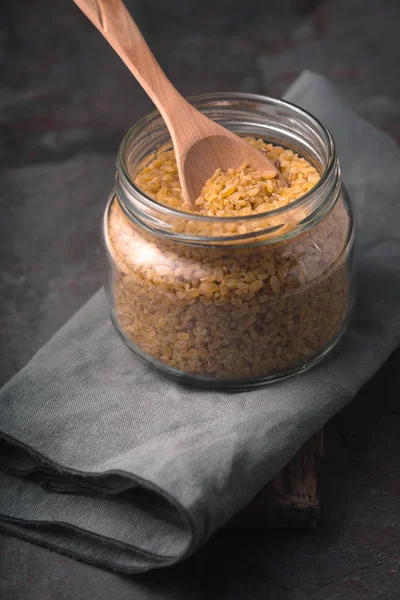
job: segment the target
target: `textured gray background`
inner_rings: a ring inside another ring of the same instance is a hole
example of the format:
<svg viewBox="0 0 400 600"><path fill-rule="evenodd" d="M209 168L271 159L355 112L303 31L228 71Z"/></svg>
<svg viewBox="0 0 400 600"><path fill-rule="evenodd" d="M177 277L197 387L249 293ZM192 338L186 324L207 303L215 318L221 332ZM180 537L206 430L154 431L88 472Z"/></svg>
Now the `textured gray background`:
<svg viewBox="0 0 400 600"><path fill-rule="evenodd" d="M103 41L70 1L18 0L6 4L0 26L0 154L3 171L41 193L33 206L29 194L13 194L13 186L1 184L0 377L3 382L28 361L31 356L102 283L99 220L114 173L114 159L120 139L130 124L151 108L151 103ZM0 536L0 596L7 599L155 598L232 599L252 598L334 600L351 599L398 599L400 592L400 464L398 352L346 410L328 425L322 480L322 515L318 530L312 532L260 534L220 532L192 559L178 568L135 578L125 578L84 565L19 540ZM397 0L383 0L378 6L371 0L337 0L329 2L290 0L268 2L208 0L187 2L152 0L128 3L165 70L184 94L233 89L280 95L305 67L326 74L359 112L400 140L400 97L398 28L400 9ZM56 194L60 186L68 186L69 196ZM93 178L93 164L102 166Z"/></svg>

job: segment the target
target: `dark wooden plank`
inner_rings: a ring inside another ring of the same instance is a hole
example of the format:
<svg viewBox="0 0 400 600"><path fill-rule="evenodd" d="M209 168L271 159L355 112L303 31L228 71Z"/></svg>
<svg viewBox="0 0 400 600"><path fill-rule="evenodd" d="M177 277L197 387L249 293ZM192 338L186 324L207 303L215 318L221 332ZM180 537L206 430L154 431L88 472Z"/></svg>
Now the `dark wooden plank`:
<svg viewBox="0 0 400 600"><path fill-rule="evenodd" d="M315 527L319 512L319 494L318 479L319 465L323 450L323 434L322 430L316 434L302 447L289 464L268 483L246 508L239 512L229 525L233 527L266 528L298 528Z"/></svg>

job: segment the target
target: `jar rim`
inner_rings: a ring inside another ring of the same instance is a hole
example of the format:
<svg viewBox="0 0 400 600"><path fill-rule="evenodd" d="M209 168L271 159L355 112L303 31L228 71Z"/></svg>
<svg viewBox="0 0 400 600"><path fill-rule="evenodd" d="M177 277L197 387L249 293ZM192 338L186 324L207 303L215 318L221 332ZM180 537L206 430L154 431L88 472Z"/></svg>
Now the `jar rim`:
<svg viewBox="0 0 400 600"><path fill-rule="evenodd" d="M215 92L187 97L189 104L197 104L204 101L227 100L231 99L261 102L283 107L289 107L294 113L306 118L318 128L328 149L328 161L317 183L307 192L292 202L282 207L259 213L226 217L205 215L176 209L166 205L149 196L136 185L130 174L126 164L127 146L133 135L154 119L161 115L157 109L145 115L132 126L125 135L120 145L117 157L117 170L123 174L125 186L132 189L141 202L151 208L156 208L165 214L181 218L189 218L196 221L205 222L235 223L239 222L248 222L265 218L279 216L300 208L309 202L321 189L330 178L337 164L337 160L334 140L328 128L312 114L295 104L285 100L259 94L240 92Z"/></svg>

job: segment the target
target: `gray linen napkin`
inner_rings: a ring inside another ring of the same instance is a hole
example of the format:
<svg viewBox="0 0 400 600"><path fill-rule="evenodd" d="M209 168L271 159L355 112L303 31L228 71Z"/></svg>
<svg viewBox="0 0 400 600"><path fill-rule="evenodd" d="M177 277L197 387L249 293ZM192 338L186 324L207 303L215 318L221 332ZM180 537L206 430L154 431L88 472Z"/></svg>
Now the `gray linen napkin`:
<svg viewBox="0 0 400 600"><path fill-rule="evenodd" d="M83 560L130 574L168 565L187 557L260 490L263 485L289 461L302 444L355 395L400 342L400 229L400 151L392 139L357 117L324 78L306 71L289 90L286 98L311 111L330 128L336 140L344 177L358 217L357 265L358 269L358 300L353 321L341 344L329 358L308 373L263 389L233 394L190 389L166 379L132 356L112 328L103 291L99 291L0 392L0 529Z"/></svg>

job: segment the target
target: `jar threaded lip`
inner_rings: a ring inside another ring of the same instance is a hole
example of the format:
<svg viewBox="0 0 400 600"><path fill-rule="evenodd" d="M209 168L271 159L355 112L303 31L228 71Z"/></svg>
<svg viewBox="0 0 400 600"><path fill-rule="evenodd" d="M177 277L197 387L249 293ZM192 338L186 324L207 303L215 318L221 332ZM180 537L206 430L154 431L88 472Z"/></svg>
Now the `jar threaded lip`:
<svg viewBox="0 0 400 600"><path fill-rule="evenodd" d="M165 124L158 110L149 113L132 126L125 136L120 146L117 158L116 193L127 215L142 223L148 219L147 226L151 227L156 221L160 227L165 217L166 236L171 229L167 222L176 219L190 221L194 223L227 226L241 223L249 225L270 218L284 218L308 209L307 222L312 214L318 211L330 196L334 195L340 180L340 170L333 138L329 131L316 117L294 104L283 100L261 95L236 92L224 92L222 93L204 94L188 98L189 102L206 115L239 134L239 128L243 135L253 135L252 130L258 127L258 137L264 138L274 144L285 145L281 140L292 136L294 145L306 148L310 155L317 154L313 146L319 146L319 165L320 179L313 188L297 199L284 206L259 213L234 216L213 216L189 212L170 207L149 196L136 185L129 163L133 156L137 166L147 156L165 144L172 144ZM219 241L217 237L204 236L194 237L200 241L203 239ZM187 241L193 241L192 237L181 236ZM240 234L229 239L242 239ZM300 231L297 226L293 231L293 235ZM149 217L156 210L157 217ZM138 144L141 148L141 156L137 149ZM287 147L293 149L288 140Z"/></svg>
<svg viewBox="0 0 400 600"><path fill-rule="evenodd" d="M234 216L225 217L209 216L177 210L159 202L146 194L136 185L129 172L123 153L130 138L133 134L155 118L161 116L157 108L143 117L130 128L121 143L117 157L117 170L123 174L125 180L139 196L149 202L151 206L156 206L167 214L183 217L190 215L190 219L205 221L231 222L248 221L268 216L277 216L300 206L308 200L310 196L321 188L335 166L336 160L336 152L333 138L328 128L309 112L288 101L258 94L250 94L239 92L224 92L218 93L196 95L187 98L188 102L194 105L204 101L236 99L273 102L292 109L300 114L305 115L318 126L325 138L326 143L330 150L330 160L323 172L320 179L312 189L296 200L285 206L262 213L232 217Z"/></svg>

